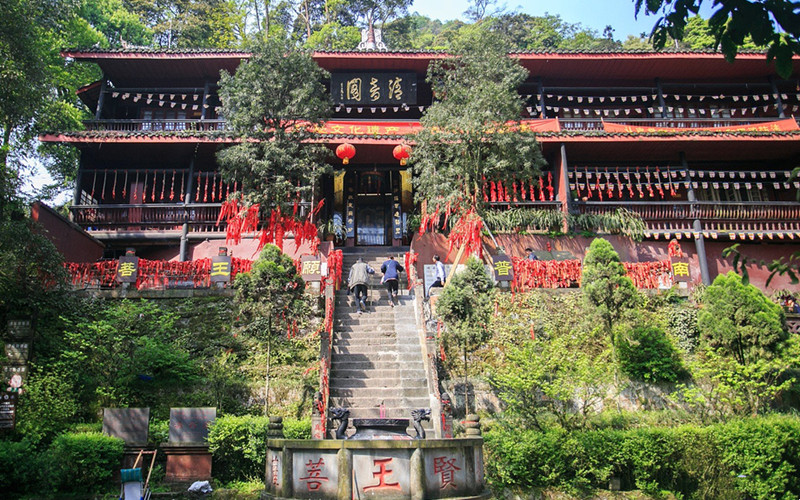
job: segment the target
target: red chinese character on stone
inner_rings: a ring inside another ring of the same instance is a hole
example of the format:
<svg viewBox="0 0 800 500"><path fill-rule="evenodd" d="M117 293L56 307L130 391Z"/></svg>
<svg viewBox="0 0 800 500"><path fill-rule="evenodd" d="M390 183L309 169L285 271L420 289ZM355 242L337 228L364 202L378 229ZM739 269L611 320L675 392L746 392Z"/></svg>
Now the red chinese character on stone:
<svg viewBox="0 0 800 500"><path fill-rule="evenodd" d="M455 471L462 470L455 465L456 457L449 460L443 456L443 457L434 457L434 474L440 474L441 484L440 489L444 489L448 485L453 488L457 488L454 479Z"/></svg>
<svg viewBox="0 0 800 500"><path fill-rule="evenodd" d="M278 485L279 465L279 460L277 457L273 457L271 464L272 478L272 484L274 485Z"/></svg>
<svg viewBox="0 0 800 500"><path fill-rule="evenodd" d="M328 481L329 479L323 476L321 469L324 464L323 458L321 458L316 462L310 460L305 464L307 476L298 478L301 481L306 481L308 491L317 491L321 486L323 481Z"/></svg>
<svg viewBox="0 0 800 500"><path fill-rule="evenodd" d="M373 473L373 477L379 478L379 482L377 485L365 486L364 491L377 488L387 488L401 490L401 486L397 482L391 483L386 482L386 476L392 473L392 469L387 469L387 465L390 464L393 458L388 458L384 459L374 459L374 466L379 467L379 471Z"/></svg>

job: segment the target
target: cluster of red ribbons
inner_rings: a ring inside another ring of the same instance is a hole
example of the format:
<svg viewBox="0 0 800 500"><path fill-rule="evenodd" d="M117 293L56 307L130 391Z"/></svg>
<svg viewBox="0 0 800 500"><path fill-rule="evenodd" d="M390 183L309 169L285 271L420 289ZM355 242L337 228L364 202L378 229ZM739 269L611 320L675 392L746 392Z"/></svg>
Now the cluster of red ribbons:
<svg viewBox="0 0 800 500"><path fill-rule="evenodd" d="M109 260L92 263L85 263L65 262L64 266L67 271L72 286L83 288L90 287L113 287L116 283L115 279L118 266L118 260Z"/></svg>
<svg viewBox="0 0 800 500"><path fill-rule="evenodd" d="M416 286L417 282L417 276L415 264L416 264L418 257L418 253L415 252L413 253L409 251L404 254L404 264L408 279L408 290L412 289Z"/></svg>
<svg viewBox="0 0 800 500"><path fill-rule="evenodd" d="M684 253L683 253L680 245L677 239L672 239L668 245L668 254L672 259L672 257L676 258L680 258L684 257Z"/></svg>
<svg viewBox="0 0 800 500"><path fill-rule="evenodd" d="M579 284L581 273L581 260L573 260L558 261L552 260L528 260L524 258L512 257L514 276L512 283L512 291L521 292L535 288L567 288Z"/></svg>
<svg viewBox="0 0 800 500"><path fill-rule="evenodd" d="M563 261L545 260L537 260L533 261L522 258L512 257L514 276L512 283L512 290L517 293L536 288L564 288L578 286L581 278L582 264L580 260L567 260ZM655 289L662 285L669 285L672 281L670 260L651 262L623 263L625 270L637 288L642 289Z"/></svg>
<svg viewBox="0 0 800 500"><path fill-rule="evenodd" d="M623 263L627 273L637 288L644 289L656 289L662 284L671 285L672 281L672 268L669 260L655 262Z"/></svg>
<svg viewBox="0 0 800 500"><path fill-rule="evenodd" d="M292 215L284 215L279 208L271 210L269 220L260 228L260 233L256 235L258 239L258 251L271 242L283 250L283 241L285 233L293 233L296 247L297 249L305 242L311 243L311 254L316 253L320 242L317 228L311 221L312 217L319 212L325 200L321 200L307 218L301 220L297 219L298 204L295 202ZM217 222L217 226L224 220L226 224L226 242L237 244L241 242L244 233L255 233L259 231L260 219L260 204L248 206L240 203L239 199L234 198L223 202Z"/></svg>
<svg viewBox="0 0 800 500"><path fill-rule="evenodd" d="M576 180L571 186L576 192L579 198L591 199L596 196L602 202L604 197L611 198L625 199L627 190L627 198L656 198L656 192L661 199L665 199L665 189L669 191L671 197L677 196L676 188L679 188L680 180L672 180L678 176L679 172L669 169L663 172L657 167L653 170L646 167L640 171L640 167L634 167L633 171L628 167L623 172L619 167L610 172L607 167L603 171L597 170L578 170L574 172ZM582 182L584 174L587 180ZM571 178L573 173L569 173Z"/></svg>
<svg viewBox="0 0 800 500"><path fill-rule="evenodd" d="M458 220L448 236L448 257L455 246L457 248L463 247L468 255L474 254L481 258L482 254L482 239L483 219L471 208Z"/></svg>
<svg viewBox="0 0 800 500"><path fill-rule="evenodd" d="M555 200L552 172L548 172L546 178L546 185L543 177L539 176L537 180L515 180L510 183L499 181L491 181L487 182L484 178L483 191L483 198L484 202L496 202L517 203L521 201L551 201Z"/></svg>
<svg viewBox="0 0 800 500"><path fill-rule="evenodd" d="M343 270L343 255L342 250L334 250L327 256L328 269L328 273L334 287L334 291L340 289Z"/></svg>
<svg viewBox="0 0 800 500"><path fill-rule="evenodd" d="M211 259L207 258L194 261L171 261L139 259L137 279L135 286L138 290L147 289L159 289L171 286L186 286L190 284L194 288L208 288L210 284ZM120 284L115 280L118 266L118 260L110 260L92 263L81 263L67 262L64 266L70 277L70 281L73 286L81 288L94 287L102 287L113 288ZM242 259L233 257L231 268L231 281L237 274L251 271L252 260Z"/></svg>
<svg viewBox="0 0 800 500"><path fill-rule="evenodd" d="M236 193L238 190L238 181L235 181L232 186L230 183L224 183L222 176L214 172L213 174L209 173L198 173L197 178L197 183L195 191L195 202L199 202L202 194L202 201L205 203L209 201L216 202L226 200L232 192ZM204 186L202 177L205 176L205 184ZM210 193L209 191L210 184Z"/></svg>
<svg viewBox="0 0 800 500"><path fill-rule="evenodd" d="M440 204L437 204L435 210L429 213L427 200L424 200L421 205L421 217L419 230L419 234L422 235L427 231L433 231L441 225L447 226L450 216L457 212L458 206L455 206L449 202L446 203L444 209L442 209ZM442 217L444 217L443 222Z"/></svg>

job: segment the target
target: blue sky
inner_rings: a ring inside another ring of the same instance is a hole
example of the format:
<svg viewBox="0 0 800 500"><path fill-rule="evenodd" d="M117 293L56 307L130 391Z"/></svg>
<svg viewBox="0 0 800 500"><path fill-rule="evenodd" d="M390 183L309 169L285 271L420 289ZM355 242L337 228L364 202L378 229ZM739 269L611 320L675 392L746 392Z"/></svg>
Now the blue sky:
<svg viewBox="0 0 800 500"><path fill-rule="evenodd" d="M534 0L510 0L506 2L499 0L498 5L505 6L505 11L523 12L531 15L540 16L546 12L560 15L563 20L570 23L578 23L602 33L606 25L611 25L615 30L614 35L615 39L625 40L629 34L637 35L643 32L649 34L658 17L640 15L638 21L634 17L634 0L558 0L554 1ZM409 11L444 21L458 18L464 20L463 12L471 5L467 0L415 0ZM706 2L705 7L701 12L707 18L710 8Z"/></svg>

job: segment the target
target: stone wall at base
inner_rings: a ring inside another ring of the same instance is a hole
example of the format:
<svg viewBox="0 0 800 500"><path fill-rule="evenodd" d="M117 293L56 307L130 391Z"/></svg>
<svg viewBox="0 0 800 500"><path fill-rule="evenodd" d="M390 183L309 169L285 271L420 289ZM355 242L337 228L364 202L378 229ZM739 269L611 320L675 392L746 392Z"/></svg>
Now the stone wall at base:
<svg viewBox="0 0 800 500"><path fill-rule="evenodd" d="M349 500L353 498L398 500L403 499L413 500L459 498L489 498L484 480L482 438L463 439L391 440L299 440L269 439L268 444L264 499L296 498Z"/></svg>

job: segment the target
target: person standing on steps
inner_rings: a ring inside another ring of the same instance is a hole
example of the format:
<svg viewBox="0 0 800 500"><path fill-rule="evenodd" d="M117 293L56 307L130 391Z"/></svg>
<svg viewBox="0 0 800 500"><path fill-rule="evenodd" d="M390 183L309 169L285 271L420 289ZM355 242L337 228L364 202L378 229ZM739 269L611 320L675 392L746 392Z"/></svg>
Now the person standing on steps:
<svg viewBox="0 0 800 500"><path fill-rule="evenodd" d="M388 259L381 265L381 271L383 274L382 282L386 288L390 305L394 307L396 298L398 293L399 277L400 273L404 272L404 268L390 255Z"/></svg>
<svg viewBox="0 0 800 500"><path fill-rule="evenodd" d="M375 271L359 257L356 263L351 267L348 279L348 294L351 292L355 294L359 314L366 310L367 283L369 279L369 275L374 274Z"/></svg>
<svg viewBox="0 0 800 500"><path fill-rule="evenodd" d="M444 287L446 277L445 266L441 261L439 255L433 255L433 261L435 265L435 280L429 287L427 291L427 295L429 298L431 289L435 287Z"/></svg>

